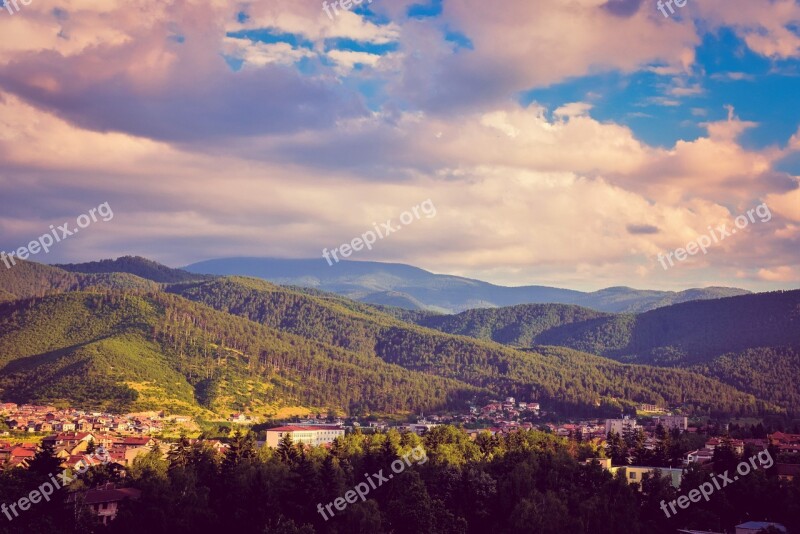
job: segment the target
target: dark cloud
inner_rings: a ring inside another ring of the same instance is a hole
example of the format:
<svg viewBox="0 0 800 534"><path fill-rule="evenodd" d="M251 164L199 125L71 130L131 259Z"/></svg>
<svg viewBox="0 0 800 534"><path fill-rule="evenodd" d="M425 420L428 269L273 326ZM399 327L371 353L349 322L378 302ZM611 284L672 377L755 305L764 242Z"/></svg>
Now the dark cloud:
<svg viewBox="0 0 800 534"><path fill-rule="evenodd" d="M77 76L74 72L87 70L86 63L103 63L114 59L107 57L64 57L53 52L40 52L0 67L0 87L39 107L83 128L96 131L116 131L154 139L179 143L232 137L287 133L329 127L342 118L367 114L361 101L331 83L306 77L292 68L277 66L233 72L221 58L208 58L219 65L200 69L182 65L180 59L165 80L158 80L157 96L142 87L151 81L126 79L127 73L123 72L113 76ZM39 84L40 80L52 80L46 87Z"/></svg>
<svg viewBox="0 0 800 534"><path fill-rule="evenodd" d="M608 0L608 2L602 6L603 9L616 16L627 18L632 16L638 11L643 1L644 0Z"/></svg>
<svg viewBox="0 0 800 534"><path fill-rule="evenodd" d="M629 234L636 235L647 235L656 234L660 233L660 229L655 226L645 224L641 225L627 225L626 228Z"/></svg>

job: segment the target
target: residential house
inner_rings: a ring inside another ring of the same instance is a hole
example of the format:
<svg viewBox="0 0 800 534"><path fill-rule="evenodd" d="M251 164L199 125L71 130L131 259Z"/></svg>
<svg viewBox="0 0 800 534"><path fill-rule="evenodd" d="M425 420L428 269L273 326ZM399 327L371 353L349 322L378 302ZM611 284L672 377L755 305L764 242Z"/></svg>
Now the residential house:
<svg viewBox="0 0 800 534"><path fill-rule="evenodd" d="M101 487L74 493L67 498L67 502L74 505L76 511L82 507L88 508L90 512L99 518L104 526L116 518L121 503L127 500L138 500L141 496L141 491L133 488L116 488L114 484L107 484Z"/></svg>

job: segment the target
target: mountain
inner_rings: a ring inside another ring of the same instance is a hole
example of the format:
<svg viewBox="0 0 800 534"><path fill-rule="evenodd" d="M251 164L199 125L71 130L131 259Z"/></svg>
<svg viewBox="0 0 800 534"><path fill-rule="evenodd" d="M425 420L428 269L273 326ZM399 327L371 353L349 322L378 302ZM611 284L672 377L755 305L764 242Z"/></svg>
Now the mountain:
<svg viewBox="0 0 800 534"><path fill-rule="evenodd" d="M591 413L598 406L619 407L619 401L642 402L646 397L661 405L689 404L700 410L715 406L726 406L725 410L753 410L754 404L718 382L684 371L661 372L655 368L637 365L623 365L608 359L560 347L544 347L531 351L517 351L499 344L451 335L409 324L373 308L341 297L292 290L251 278L229 277L201 283L173 285L166 289L183 297L285 332L299 335L366 355L374 356L414 371L459 380L494 392L496 396L510 395L543 401L550 406L569 411Z"/></svg>
<svg viewBox="0 0 800 534"><path fill-rule="evenodd" d="M197 280L208 279L209 277L190 273L182 270L170 268L146 258L130 256L126 256L113 260L107 259L99 261L77 264L54 265L54 267L70 272L91 274L106 273L128 273L144 279L160 283L173 283Z"/></svg>
<svg viewBox="0 0 800 534"><path fill-rule="evenodd" d="M17 264L11 269L0 269L0 302L18 299L43 296L47 294L100 288L109 290L148 291L156 291L159 287L158 283L124 272L113 272L93 274L72 273L59 268L27 261L17 260Z"/></svg>
<svg viewBox="0 0 800 534"><path fill-rule="evenodd" d="M517 347L534 347L538 345L557 345L604 356L623 362L689 369L717 379L800 414L800 391L796 386L800 381L800 290L795 290L682 303L639 314L610 314L566 305L526 305L495 309L473 310L454 315L439 315L408 312L398 315L401 319L445 332L494 341Z"/></svg>
<svg viewBox="0 0 800 534"><path fill-rule="evenodd" d="M403 314L433 318L430 312L385 313L376 307L319 290L278 286L258 279L238 277L206 277L174 283L157 283L126 272L82 273L25 263L1 280L0 289L15 296L15 300L0 304L0 396L16 402L67 402L116 410L159 408L221 414L248 409L260 414L274 414L283 407L303 406L322 411L332 408L352 413L406 413L464 405L466 399L511 396L539 401L550 410L578 415L619 414L621 409L643 402L681 407L687 413L722 413L748 415L780 411L779 407L693 371L627 364L565 347L538 346L522 351L494 342L445 333L401 320ZM594 311L574 307L562 312L556 309L536 327L546 335L554 324L582 324L607 317ZM162 280L176 275L159 267L133 270L127 260L119 267ZM533 331L524 332L532 341L539 338ZM99 283L84 289L91 279Z"/></svg>
<svg viewBox="0 0 800 534"><path fill-rule="evenodd" d="M201 274L250 276L263 279L277 284L309 287L342 295L352 299L378 305L395 306L410 309L422 309L451 313L477 308L501 307L530 303L553 303L578 305L606 312L640 312L685 301L748 294L746 290L714 287L677 292L659 291L646 291L623 287L610 288L590 293L542 286L505 287L467 278L447 275L439 275L408 265L390 263L345 261L331 265L322 259L227 258L200 262L185 267L186 271Z"/></svg>
<svg viewBox="0 0 800 534"><path fill-rule="evenodd" d="M0 304L0 396L15 402L66 403L115 411L162 409L181 412L226 414L247 409L266 415L287 406L333 407L349 411L412 412L442 408L479 394L482 390L457 381L410 371L381 360L282 332L161 292L149 295L74 292Z"/></svg>

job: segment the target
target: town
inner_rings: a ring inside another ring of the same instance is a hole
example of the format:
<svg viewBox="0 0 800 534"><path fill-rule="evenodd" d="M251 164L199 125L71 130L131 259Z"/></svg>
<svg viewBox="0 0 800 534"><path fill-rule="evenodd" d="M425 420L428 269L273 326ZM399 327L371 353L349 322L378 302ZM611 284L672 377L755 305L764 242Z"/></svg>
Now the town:
<svg viewBox="0 0 800 534"><path fill-rule="evenodd" d="M647 474L661 473L676 488L680 487L684 471L693 464L710 464L725 448L740 456L770 450L776 457L776 473L781 480L791 481L800 475L800 434L789 434L778 431L755 437L736 437L730 426L690 425L688 416L672 414L657 406L642 404L637 410L646 416L559 422L547 421L553 417L536 402L517 401L513 396L501 400L493 400L482 406L470 405L463 413L422 416L411 422L390 422L372 417L360 420L320 415L294 419L275 425L261 425L249 415L235 413L226 419L231 433L253 429L258 437L257 446L275 449L288 442L300 447L331 447L337 439L349 433L377 433L393 429L422 436L439 426L450 425L461 427L474 442L482 434L489 436L508 435L518 431L539 430L584 446L592 452L584 461L598 463L613 474L624 469L628 483L640 483ZM196 434L188 443L200 443L222 458L229 448L229 436L203 437L192 417L154 412L119 415L86 410L6 403L0 405L0 413L5 430L0 435L0 466L4 469L26 469L39 451L46 447L61 461L60 468L77 471L82 465L95 466L99 464L95 451L100 448L114 468L123 471L133 465L136 458L158 449L165 459L181 437ZM106 484L84 490L81 497L69 501L87 507L104 522L113 520L120 502L139 498L139 491Z"/></svg>

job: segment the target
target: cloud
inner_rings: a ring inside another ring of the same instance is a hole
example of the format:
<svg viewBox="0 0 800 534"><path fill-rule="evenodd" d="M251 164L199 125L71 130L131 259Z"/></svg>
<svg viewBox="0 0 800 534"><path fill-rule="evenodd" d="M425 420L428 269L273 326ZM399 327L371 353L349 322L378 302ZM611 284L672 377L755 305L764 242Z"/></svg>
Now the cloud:
<svg viewBox="0 0 800 534"><path fill-rule="evenodd" d="M639 234L644 235L652 234L656 234L660 232L659 228L655 226L645 224L641 225L630 224L626 226L626 230L631 234L635 235Z"/></svg>

